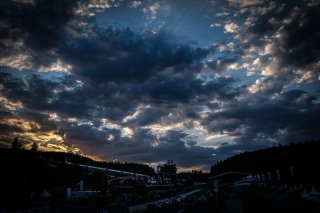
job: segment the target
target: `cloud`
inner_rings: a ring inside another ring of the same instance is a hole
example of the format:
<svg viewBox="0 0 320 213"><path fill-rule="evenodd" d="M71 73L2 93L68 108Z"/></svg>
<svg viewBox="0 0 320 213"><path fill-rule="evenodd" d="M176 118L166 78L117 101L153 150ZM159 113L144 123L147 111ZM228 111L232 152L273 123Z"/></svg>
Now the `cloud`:
<svg viewBox="0 0 320 213"><path fill-rule="evenodd" d="M198 60L206 56L208 50L193 47L187 44L178 44L169 34L162 32L155 34L151 34L140 35L128 29L120 30L107 29L102 32L93 40L83 39L79 40L73 44L60 49L60 54L72 67L72 72L77 75L85 77L98 83L105 81L114 81L119 82L124 81L128 82L143 81L151 76L169 69L174 72L176 69L188 71L193 71L187 68L197 65Z"/></svg>
<svg viewBox="0 0 320 213"><path fill-rule="evenodd" d="M11 142L12 136L21 136L30 142L37 141L43 149L81 152L107 160L119 159L125 161L153 163L174 159L180 166L192 168L196 167L207 168L209 164L242 151L271 146L275 144L319 137L319 109L319 47L318 5L313 1L280 2L235 0L208 2L183 1L181 6L169 1L147 4L137 1L126 3L119 1L85 1L77 2L55 1L4 1L0 3L1 32L0 37L0 106L1 144ZM198 19L188 19L185 34L193 34L191 26L202 26L198 21L208 28L200 32L202 37L212 30L217 33L215 39L206 41L211 45L202 46L173 34L185 27L169 28L152 32L158 21L164 23L166 17L175 17L172 23L182 23L180 17L194 7ZM133 27L107 26L100 23L105 11L112 16L113 9L141 13L149 21L147 30L138 30ZM176 16L170 16L169 11L176 12ZM210 28L210 23L216 23L214 28ZM219 23L224 23L224 28L219 27ZM145 15L142 7L148 10ZM150 16L157 18L151 21Z"/></svg>
<svg viewBox="0 0 320 213"><path fill-rule="evenodd" d="M75 3L57 0L59 1L36 1L34 5L30 4L21 4L20 2L6 1L1 1L1 14L0 19L4 21L3 28L2 39L12 39L16 41L20 39L24 39L24 42L32 46L36 49L41 51L56 45L58 41L62 39L66 24L73 17L72 8Z"/></svg>
<svg viewBox="0 0 320 213"><path fill-rule="evenodd" d="M64 40L66 32L66 27L69 22L74 16L72 8L75 6L75 2L57 0L59 1L35 1L31 4L19 1L10 1L5 0L0 2L0 19L2 24L2 28L0 38L0 57L2 66L9 66L20 69L39 68L40 63L42 67L49 67L56 63L57 63L57 58L52 48L56 48Z"/></svg>
<svg viewBox="0 0 320 213"><path fill-rule="evenodd" d="M184 120L186 116L193 120L199 118L197 110L191 107L182 105L177 103L193 103L195 108L200 103L205 103L213 94L217 97L230 98L235 95L229 93L227 89L233 81L228 78L221 77L214 82L203 84L202 80L191 79L184 75L178 75L174 78L162 74L154 80L150 79L144 82L122 83L106 82L98 86L90 81L79 82L73 74L64 74L55 81L49 80L37 75L30 75L22 80L19 76L1 72L1 94L6 102L21 103L22 108L15 111L15 119L23 119L23 122L30 122L38 124L40 128L22 129L9 124L7 120L2 120L4 125L4 135L18 135L31 141L38 141L43 150L78 150L97 157L101 159L112 160L116 158L121 160L153 163L175 157L181 166L198 166L197 160L202 161L203 168L207 168L206 164L213 160L213 149L196 146L196 142L189 139L187 134L182 132L176 133L167 133L168 129L161 136L156 132L151 132L151 126L162 121L164 127ZM134 116L130 120L124 121L129 115L133 114L141 103L150 107L141 108L139 113ZM108 118L109 125L103 125L102 118ZM178 91L174 85L180 85ZM159 147L154 145L159 140ZM131 134L124 133L127 129ZM110 150L106 155L104 150ZM179 157L174 155L179 152ZM145 126L145 130L140 129ZM170 154L167 149L171 149Z"/></svg>
<svg viewBox="0 0 320 213"><path fill-rule="evenodd" d="M265 2L262 0L228 0L229 4L241 7L241 8L246 7L255 6L263 4Z"/></svg>
<svg viewBox="0 0 320 213"><path fill-rule="evenodd" d="M229 23L225 24L225 28L224 26L226 32L231 33L236 33L238 30L239 26L235 23Z"/></svg>
<svg viewBox="0 0 320 213"><path fill-rule="evenodd" d="M156 2L157 3L155 3L149 7L149 8L151 15L151 19L155 19L157 14L157 12L160 8L160 4Z"/></svg>
<svg viewBox="0 0 320 213"><path fill-rule="evenodd" d="M212 132L225 132L234 137L238 148L242 150L251 149L273 145L275 143L287 143L295 141L299 138L301 140L318 137L317 131L318 121L310 118L313 116L319 117L319 113L316 112L319 104L315 102L318 96L313 96L302 90L293 90L288 92L276 92L274 96L267 98L271 91L254 96L250 96L235 104L227 106L221 112L210 114L204 123ZM231 151L235 145L236 144L230 144ZM225 147L220 148L224 149Z"/></svg>
<svg viewBox="0 0 320 213"><path fill-rule="evenodd" d="M142 6L144 4L140 1L133 1L131 5L131 7L136 8L138 8Z"/></svg>
<svg viewBox="0 0 320 213"><path fill-rule="evenodd" d="M307 9L303 11L297 11L297 15L291 19L289 23L285 24L283 28L279 29L277 33L277 42L279 49L275 55L281 58L283 65L287 65L292 64L298 67L303 67L310 66L318 62L320 55L319 47L320 47L319 37L320 31L319 29L320 25L315 21L319 19L319 7L306 8ZM295 7L292 12L296 11ZM279 51L282 49L287 51Z"/></svg>
<svg viewBox="0 0 320 213"><path fill-rule="evenodd" d="M200 147L193 145L188 147L185 140L188 135L182 132L173 130L168 132L160 138L159 138L154 135L147 129L136 129L136 130L130 139L126 137L121 137L118 130L112 129L100 131L91 126L86 125L82 125L77 127L71 127L65 133L68 144L73 146L78 147L82 150L86 150L86 153L97 157L101 159L106 159L110 160L119 159L123 161L130 161L148 163L155 163L163 161L167 159L174 159L182 167L188 167L198 165L208 169L208 163L213 160L213 149ZM112 135L111 140L107 140L108 134ZM196 162L201 162L200 165ZM193 144L189 142L188 144Z"/></svg>
<svg viewBox="0 0 320 213"><path fill-rule="evenodd" d="M319 27L317 24L319 5L308 6L306 3L301 1L294 4L283 4L278 7L278 9L271 9L264 14L251 14L250 18L253 19L252 23L246 27L242 34L236 35L238 42L243 44L242 46L245 50L256 49L257 51L255 57L252 53L248 53L253 57L261 58L264 57L264 63L257 68L261 70L263 75L271 75L281 72L296 72L301 74L301 70L314 73L313 77L318 75L316 73L320 56L319 47ZM253 67L257 66L253 63Z"/></svg>

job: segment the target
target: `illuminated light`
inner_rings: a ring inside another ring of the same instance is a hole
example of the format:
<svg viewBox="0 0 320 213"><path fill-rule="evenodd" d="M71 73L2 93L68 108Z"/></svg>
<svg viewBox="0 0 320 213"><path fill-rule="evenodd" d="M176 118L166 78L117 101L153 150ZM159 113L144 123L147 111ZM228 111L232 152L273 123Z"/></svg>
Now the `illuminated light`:
<svg viewBox="0 0 320 213"><path fill-rule="evenodd" d="M158 147L160 144L160 142L158 141L156 141L150 145L153 147Z"/></svg>
<svg viewBox="0 0 320 213"><path fill-rule="evenodd" d="M104 119L101 119L102 124L101 127L98 128L98 130L103 131L103 127L111 129L117 129L121 131L121 135L126 137L130 137L131 138L134 133L132 129L128 127L124 127L112 122L107 119L103 118Z"/></svg>
<svg viewBox="0 0 320 213"><path fill-rule="evenodd" d="M159 135L163 135L168 131L174 129L182 130L184 126L182 122L181 123L169 124L155 124L144 127L146 129L150 129L152 133Z"/></svg>
<svg viewBox="0 0 320 213"><path fill-rule="evenodd" d="M18 55L6 57L2 57L0 60L0 64L3 65L20 70L29 69L34 69L30 62L29 64L28 61L32 58L27 54L18 54ZM40 72L45 72L56 71L61 72L68 73L72 70L72 66L62 62L59 58L57 61L53 63L49 66L42 66L38 69L36 69Z"/></svg>
<svg viewBox="0 0 320 213"><path fill-rule="evenodd" d="M77 154L84 157L91 159L95 161L106 161L101 158L96 156L89 155L81 152L80 152L79 153L75 153Z"/></svg>
<svg viewBox="0 0 320 213"><path fill-rule="evenodd" d="M208 131L201 125L200 121L195 121L193 122L194 128L195 129L198 131L206 133Z"/></svg>
<svg viewBox="0 0 320 213"><path fill-rule="evenodd" d="M78 119L71 117L66 119L68 120L66 121L71 122L77 122L78 120Z"/></svg>
<svg viewBox="0 0 320 213"><path fill-rule="evenodd" d="M212 23L214 24L210 24L210 27L214 28L215 27L221 27L223 25L220 23Z"/></svg>
<svg viewBox="0 0 320 213"><path fill-rule="evenodd" d="M121 129L121 126L112 122L105 118L103 118L102 120L101 118L102 126L103 127L104 127L116 129Z"/></svg>
<svg viewBox="0 0 320 213"><path fill-rule="evenodd" d="M151 107L149 106L139 105L134 113L131 115L126 116L123 120L123 122L127 122L136 118L137 118L140 113L145 109L147 109Z"/></svg>
<svg viewBox="0 0 320 213"><path fill-rule="evenodd" d="M24 130L25 131L33 130L37 130L41 128L40 124L39 124L35 122L31 122L21 119L5 119L1 121L0 122L1 123L8 124L14 126L16 126Z"/></svg>
<svg viewBox="0 0 320 213"><path fill-rule="evenodd" d="M70 117L66 119L68 123L69 122L72 123L76 123L77 126L84 125L88 125L93 126L93 122L85 119L79 119L72 117Z"/></svg>
<svg viewBox="0 0 320 213"><path fill-rule="evenodd" d="M53 112L55 113L49 113L49 120L60 121L61 120L57 113Z"/></svg>
<svg viewBox="0 0 320 213"><path fill-rule="evenodd" d="M84 83L82 81L78 80L76 80L77 86L79 87L83 87Z"/></svg>
<svg viewBox="0 0 320 213"><path fill-rule="evenodd" d="M72 66L62 62L59 58L54 64L53 62L50 66L44 67L46 66L41 66L39 69L40 72L59 71L57 72L61 72L68 73L72 70Z"/></svg>
<svg viewBox="0 0 320 213"><path fill-rule="evenodd" d="M295 79L296 83L305 83L310 81L313 80L317 79L317 78L316 74L311 71L303 70L298 70L294 72L300 76L300 77Z"/></svg>
<svg viewBox="0 0 320 213"><path fill-rule="evenodd" d="M141 1L133 1L130 6L130 7L135 8L141 7L143 5Z"/></svg>
<svg viewBox="0 0 320 213"><path fill-rule="evenodd" d="M127 127L124 127L121 131L123 135L128 137L132 137L133 133L133 130Z"/></svg>
<svg viewBox="0 0 320 213"><path fill-rule="evenodd" d="M259 66L261 66L261 62L260 58L256 58L253 62L252 64L255 66L261 67Z"/></svg>
<svg viewBox="0 0 320 213"><path fill-rule="evenodd" d="M0 97L0 102L1 106L11 111L15 111L19 109L23 108L23 106L22 102L19 101L15 102L11 101L4 97Z"/></svg>
<svg viewBox="0 0 320 213"><path fill-rule="evenodd" d="M136 118L137 118L140 113L140 111L136 110L138 111L136 111L131 115L126 116L123 120L123 122L127 122Z"/></svg>
<svg viewBox="0 0 320 213"><path fill-rule="evenodd" d="M217 145L202 145L201 147L209 148L213 149L217 149L221 146Z"/></svg>
<svg viewBox="0 0 320 213"><path fill-rule="evenodd" d="M155 3L149 7L150 13L151 13L151 17L149 18L153 19L156 19L158 10L160 9L160 7L159 3L155 2L157 3Z"/></svg>
<svg viewBox="0 0 320 213"><path fill-rule="evenodd" d="M19 69L17 70L30 69L33 68L29 65L28 67L24 62L30 58L31 57L26 54L18 54L13 57L14 56L5 57L1 57L0 59L0 63L2 66L4 65L9 67Z"/></svg>
<svg viewBox="0 0 320 213"><path fill-rule="evenodd" d="M62 137L54 132L55 131L51 131L46 133L41 133L34 136L34 137L39 139L40 141L45 142L55 141L61 143L65 142L64 141Z"/></svg>
<svg viewBox="0 0 320 213"><path fill-rule="evenodd" d="M233 63L227 66L227 70L237 70L241 69L240 65L237 63Z"/></svg>
<svg viewBox="0 0 320 213"><path fill-rule="evenodd" d="M68 148L66 146L54 144L49 143L45 145L47 146L46 147L50 149L45 150L48 151L50 150L51 147L51 149L55 150L64 151L62 152L67 152L68 150Z"/></svg>
<svg viewBox="0 0 320 213"><path fill-rule="evenodd" d="M47 132L32 132L16 133L14 133L24 141L28 142L28 144L24 144L26 148L31 148L31 143L35 142L39 145L38 149L42 151L60 151L64 152L68 149L64 142L63 138L59 135L56 134L55 131L51 131ZM50 144L52 145L47 145Z"/></svg>
<svg viewBox="0 0 320 213"><path fill-rule="evenodd" d="M72 153L74 153L75 154L80 152L80 149L75 147L72 147Z"/></svg>
<svg viewBox="0 0 320 213"><path fill-rule="evenodd" d="M216 134L218 135L213 135L207 136L204 140L204 141L208 141L219 138L223 137L226 135L222 135Z"/></svg>
<svg viewBox="0 0 320 213"><path fill-rule="evenodd" d="M108 142L109 141L113 141L115 137L113 135L109 134L107 137Z"/></svg>
<svg viewBox="0 0 320 213"><path fill-rule="evenodd" d="M264 50L262 54L263 55L270 54L274 53L273 52L274 47L273 44L267 44L264 48Z"/></svg>
<svg viewBox="0 0 320 213"><path fill-rule="evenodd" d="M263 86L262 85L263 81L262 83L263 78L261 79L256 80L255 84L251 85L248 89L250 93L254 94L260 91L260 89L261 91Z"/></svg>
<svg viewBox="0 0 320 213"><path fill-rule="evenodd" d="M225 28L225 32L232 33L236 33L238 31L239 25L238 25L234 23L229 23L227 24L226 24L224 28Z"/></svg>
<svg viewBox="0 0 320 213"><path fill-rule="evenodd" d="M89 4L88 3L88 8L101 9L99 10L103 9L107 9L112 7L113 6L109 4L108 1L103 1L91 0Z"/></svg>
<svg viewBox="0 0 320 213"><path fill-rule="evenodd" d="M66 86L65 85L64 90L69 92L81 87L83 87L84 83L82 81L78 80L76 81L76 85L70 86ZM60 92L59 90L58 92Z"/></svg>

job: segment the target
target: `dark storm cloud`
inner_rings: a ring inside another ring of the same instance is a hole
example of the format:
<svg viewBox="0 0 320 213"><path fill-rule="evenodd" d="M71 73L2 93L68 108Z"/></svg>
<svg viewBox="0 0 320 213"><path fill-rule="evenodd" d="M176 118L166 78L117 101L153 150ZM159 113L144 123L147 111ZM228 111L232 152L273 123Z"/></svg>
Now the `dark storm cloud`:
<svg viewBox="0 0 320 213"><path fill-rule="evenodd" d="M197 47L196 42L189 42L164 30L153 32L138 32L130 28L118 28L114 26L98 26L94 17L81 16L73 11L80 5L75 1L57 1L34 1L34 3L20 3L23 1L1 1L0 6L0 59L3 63L2 71L6 65L13 69L0 74L0 95L4 98L0 103L1 135L7 136L13 133L32 133L53 131L64 139L64 143L69 147L76 147L88 154L109 160L116 159L149 163L173 159L182 167L203 166L241 151L269 146L275 144L319 137L319 91L308 92L301 86L296 88L296 69L309 69L317 78L320 46L319 4L308 5L303 1L283 1L279 2L234 0L216 2L211 10L209 2L193 3L192 0L175 3L172 8L179 9L181 4L185 4L177 14L181 14L193 7L197 7L193 12L203 12L193 23L192 27L199 26L196 20L210 22L218 11L229 11L229 15L220 14L216 21L223 25L233 23L238 25L220 42L206 48ZM203 125L211 136L217 133L229 136L225 141L219 142L220 147L216 149L199 146L195 137L177 129L158 134L152 125L166 126L177 124L183 129L194 131L198 123ZM49 67L58 61L69 66L67 73L52 78L52 73L32 75L45 67ZM27 131L6 121L11 118L40 124ZM242 83L242 71L251 68L255 58L260 58L260 62L252 68L259 73ZM21 104L20 108L10 109L5 101ZM236 74L227 69L232 65L238 65L240 70ZM272 71L262 78L260 75L263 69L272 67ZM269 52L263 53L267 44L272 44ZM125 133L124 128L131 128L131 134ZM174 23L180 23L179 17L173 16L177 18ZM180 28L189 30L189 26ZM22 70L18 73L14 68ZM272 59L277 59L272 65ZM190 29L187 33L194 33Z"/></svg>
<svg viewBox="0 0 320 213"><path fill-rule="evenodd" d="M320 56L320 24L318 20L320 19L320 5L318 6L305 9L301 9L297 11L297 14L290 23L284 26L280 31L281 36L279 42L280 45L278 54L275 56L280 56L284 65L293 65L304 68L309 65L319 62ZM280 49L286 50L280 52Z"/></svg>
<svg viewBox="0 0 320 213"><path fill-rule="evenodd" d="M4 107L3 103L0 102L0 117L3 119L9 118L13 117L13 114L5 109L5 105Z"/></svg>
<svg viewBox="0 0 320 213"><path fill-rule="evenodd" d="M274 143L286 143L293 142L297 140L311 139L319 136L319 120L320 116L319 109L319 103L316 102L317 96L311 95L304 91L298 90L294 90L278 94L271 98L251 97L226 108L220 113L213 114L205 121L208 128L215 132L221 132L225 131L236 137L237 144L242 146L241 150L263 147Z"/></svg>
<svg viewBox="0 0 320 213"><path fill-rule="evenodd" d="M40 111L24 111L19 113L19 118L29 121L32 123L36 123L40 125L30 130L30 132L34 132L41 131L48 132L53 130L55 131L59 129L59 126L53 121L49 118L48 114L44 113Z"/></svg>
<svg viewBox="0 0 320 213"><path fill-rule="evenodd" d="M320 35L318 23L319 15L319 4L303 1L280 1L276 3L277 7L264 8L265 3L247 6L248 1L242 0L232 6L244 9L237 14L238 19L229 18L229 22L238 23L241 32L235 34L236 44L239 50L245 54L244 61L259 58L261 64L252 67L258 72L266 69L271 71L262 73L268 76L259 79L252 85L245 86L236 102L227 103L219 113L212 113L203 123L210 131L218 133L227 133L235 137L233 143L228 143L216 150L219 155L231 155L237 152L269 146L278 143L286 143L319 137L319 91L311 92L301 83L304 77L315 84L313 91L317 89L319 59L320 61L319 35ZM217 68L217 59L211 64L207 64L213 68ZM296 85L298 81L301 84L292 89L289 85ZM241 21L249 21L250 25L245 26ZM294 73L299 69L300 80ZM265 54L265 45L271 45ZM313 76L307 73L309 69ZM226 64L220 63L221 67ZM265 11L260 13L257 11Z"/></svg>
<svg viewBox="0 0 320 213"><path fill-rule="evenodd" d="M233 79L221 77L214 82L203 84L200 80L183 78L173 81L164 77L161 78L164 85L169 85L175 82L183 85L180 91L183 95L183 100L177 92L164 89L162 93L158 90L158 95L154 95L153 85L157 90L159 85L152 81L136 84L122 84L109 82L99 86L87 84L77 88L77 83L72 76L66 75L57 82L44 79L36 75L22 79L11 74L1 73L2 95L12 101L19 101L24 106L16 118L27 120L38 124L42 127L29 130L27 132L52 131L65 138L65 144L69 147L77 147L89 154L110 160L117 159L128 161L147 162L162 161L168 159L174 159L182 166L194 166L208 163L213 160L213 150L197 146L195 141L190 140L185 133L172 131L159 138L149 130L138 129L141 126L159 123L163 117L165 122L178 122L184 119L183 114L189 115L190 118L199 118L197 109L190 112L191 108L181 105L178 111L182 114L173 116L169 121L166 116L171 112L175 113L178 102L204 102L210 98L212 94L218 97L228 93L228 89ZM101 118L107 118L121 125L123 117L133 113L139 104L149 104L151 108L145 109L134 119L125 124L134 127L134 132L132 138L123 135L119 129L101 128ZM76 121L72 122L66 120L70 117L83 120L92 124L80 124ZM18 132L22 133L26 130L14 129L9 125L5 133ZM50 120L48 113L57 113L61 120ZM156 141L160 141L158 146L152 146ZM112 87L112 92L104 90ZM184 93L192 93L184 98ZM111 140L106 140L111 136Z"/></svg>
<svg viewBox="0 0 320 213"><path fill-rule="evenodd" d="M60 0L54 1L36 0L31 3L25 3L22 1L15 1L5 0L0 2L0 18L1 22L0 45L0 57L16 57L17 54L23 53L28 55L31 59L27 63L36 69L40 67L49 65L57 59L53 49L59 47L64 41L66 34L66 26L73 16L73 9L75 6L76 1L68 1Z"/></svg>
<svg viewBox="0 0 320 213"><path fill-rule="evenodd" d="M75 1L66 1L62 0L52 1L36 0L32 3L23 3L16 1L5 0L0 2L0 19L4 21L2 28L1 38L14 38L12 39L24 38L26 42L36 50L43 50L57 46L58 42L62 39L65 26L72 17L73 15L72 7L75 5Z"/></svg>
<svg viewBox="0 0 320 213"><path fill-rule="evenodd" d="M25 107L36 110L45 110L51 107L48 102L50 98L54 97L54 89L58 88L58 84L52 81L39 78L37 75L33 75L28 81L25 81L20 78L14 76L10 74L0 72L0 82L3 86L1 90L2 95L13 101L21 101Z"/></svg>
<svg viewBox="0 0 320 213"><path fill-rule="evenodd" d="M292 67L305 69L307 67L312 68L319 62L320 54L320 25L318 21L320 17L320 5L316 4L312 5L310 2L304 1L296 1L293 3L290 1L279 1L274 9L269 11L265 14L256 16L257 20L250 26L244 34L239 36L243 41L247 37L251 37L250 47L265 45L262 38L264 36L276 36L273 38L274 46L272 56L278 58L281 67L293 66Z"/></svg>
<svg viewBox="0 0 320 213"><path fill-rule="evenodd" d="M233 86L234 80L232 77L217 77L211 81L205 82L199 79L190 79L187 75L182 78L177 78L163 79L163 81L152 82L148 84L145 88L146 93L152 102L160 103L169 102L179 102L184 103L189 102L196 101L200 102L205 101L213 97L224 99L230 99L234 98L236 94L235 92L237 89Z"/></svg>
<svg viewBox="0 0 320 213"><path fill-rule="evenodd" d="M80 126L65 126L64 134L66 135L66 140L68 145L78 147L86 151L87 154L93 155L103 159L113 160L116 159L124 161L131 161L145 163L151 163L168 159L174 159L182 167L187 167L194 166L205 167L214 160L213 154L215 150L208 148L197 146L188 139L187 140L188 135L180 131L170 131L160 138L151 133L149 129L144 129L138 128L131 138L121 136L121 131L114 129L105 129L103 132L90 125L82 125ZM106 140L110 135L113 136L111 140ZM94 140L94 146L92 143Z"/></svg>
<svg viewBox="0 0 320 213"><path fill-rule="evenodd" d="M88 79L96 83L111 81L125 82L132 81L142 81L157 73L162 72L168 67L174 71L179 70L191 71L190 66L197 66L199 61L206 56L208 50L198 48L186 43L179 43L178 39L166 32L150 33L143 33L139 34L129 29L115 29L111 27L106 29L102 29L94 26L94 19L80 17L75 15L74 11L77 7L76 1L35 1L34 4L29 4L9 1L1 2L2 15L0 17L3 22L3 26L1 39L3 43L1 52L6 56L22 53L27 54L31 58L23 63L28 63L28 67L32 67L36 69L42 66L49 66L58 60L62 61L72 66L72 72L80 77ZM80 26L81 20L92 27L84 33ZM22 48L16 44L20 42L24 43ZM5 44L9 38L11 45ZM77 36L74 35L74 31L79 31ZM9 52L16 50L13 54Z"/></svg>
<svg viewBox="0 0 320 213"><path fill-rule="evenodd" d="M144 126L152 124L158 122L163 117L168 115L169 113L169 111L167 110L155 107L151 108L148 108L144 110L138 116L138 118L132 120L128 123L127 124L131 125L135 125Z"/></svg>
<svg viewBox="0 0 320 213"><path fill-rule="evenodd" d="M140 104L166 104L164 109L157 107L148 109L140 115L138 123L142 125L149 124L155 122L159 116L166 115L170 112L170 108L175 108L179 102L183 103L188 102L205 102L213 96L222 99L232 98L236 95L231 91L231 84L235 81L231 78L221 77L212 82L204 83L198 79L178 78L171 78L163 77L160 82L148 81L144 83L134 84L122 84L106 83L99 87L95 85L85 84L77 88L77 81L68 75L63 78L58 82L48 80L36 75L22 79L6 73L1 73L0 80L3 86L0 93L12 101L20 101L26 109L39 110L47 112L56 112L64 117L71 117L84 118L88 119L93 118L95 114L100 117L106 117L112 120L118 121L129 114Z"/></svg>
<svg viewBox="0 0 320 213"><path fill-rule="evenodd" d="M100 131L95 128L91 125L88 124L78 125L73 126L67 123L63 123L64 129L64 133L66 134L67 140L67 144L71 146L74 145L82 146L84 147L88 147L92 146L92 142L94 141L94 147L96 146L97 149L101 148L106 141L106 138L108 134L108 131Z"/></svg>
<svg viewBox="0 0 320 213"><path fill-rule="evenodd" d="M175 131L173 130L168 132L163 136L159 138L159 139L148 130L146 129L139 129L136 133L130 140L119 142L124 144L123 146L115 147L119 144L114 143L113 150L117 153L118 151L118 156L123 156L123 159L129 160L133 160L139 162L148 162L150 163L159 161L163 161L166 159L175 159L179 166L184 167L188 167L195 166L204 167L212 161L214 160L213 154L215 150L208 148L201 147L195 145L191 146L186 144L193 144L195 143L187 142L187 137L188 135L180 131Z"/></svg>
<svg viewBox="0 0 320 213"><path fill-rule="evenodd" d="M0 123L0 134L3 135L7 135L13 132L24 132L24 130L23 129L16 126L9 125L4 123Z"/></svg>
<svg viewBox="0 0 320 213"><path fill-rule="evenodd" d="M143 81L152 76L165 71L165 69L172 69L173 76L177 70L185 70L185 74L193 70L188 68L198 65L199 61L207 55L207 50L193 47L188 44L179 44L177 40L172 36L164 32L157 33L139 34L128 29L118 30L109 28L101 31L97 31L97 37L94 39L81 39L75 42L71 45L67 45L59 51L61 55L67 62L73 66L73 73L79 76L87 78L96 83L101 83L110 81L121 82L138 82Z"/></svg>
<svg viewBox="0 0 320 213"><path fill-rule="evenodd" d="M0 73L0 83L4 86L1 89L1 94L5 97L12 101L18 101L22 103L25 109L47 112L56 112L65 117L90 118L96 109L96 104L99 103L99 99L100 92L89 85L83 87L77 88L77 83L74 78L68 76L61 78L59 82L41 78L39 75L33 75L29 78L22 79L13 75L6 73ZM98 100L95 100L96 97Z"/></svg>
<svg viewBox="0 0 320 213"><path fill-rule="evenodd" d="M233 58L231 59L225 58L221 59L222 60L218 59L214 60L207 62L209 63L206 63L208 67L212 69L214 71L219 73L224 72L228 69L228 66L238 61L239 58Z"/></svg>

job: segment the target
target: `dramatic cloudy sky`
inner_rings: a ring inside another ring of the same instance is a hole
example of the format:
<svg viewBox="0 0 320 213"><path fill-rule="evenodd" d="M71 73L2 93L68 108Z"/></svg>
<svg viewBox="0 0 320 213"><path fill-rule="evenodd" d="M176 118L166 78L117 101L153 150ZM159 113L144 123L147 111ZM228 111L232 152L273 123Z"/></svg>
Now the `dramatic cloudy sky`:
<svg viewBox="0 0 320 213"><path fill-rule="evenodd" d="M82 0L78 1L54 0L0 0L0 146L8 146L15 136L19 136L27 148L33 142L37 142L42 150L69 151L80 153L103 160L115 160L145 163L152 165L171 159L182 169L206 169L217 161L240 152L320 137L320 5L318 0L200 0L139 0L134 1L118 0Z"/></svg>

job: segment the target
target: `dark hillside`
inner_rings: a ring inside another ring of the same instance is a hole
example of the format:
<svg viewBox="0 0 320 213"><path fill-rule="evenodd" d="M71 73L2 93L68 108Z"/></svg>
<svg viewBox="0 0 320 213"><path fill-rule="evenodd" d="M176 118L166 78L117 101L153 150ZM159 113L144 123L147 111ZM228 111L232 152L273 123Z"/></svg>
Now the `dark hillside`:
<svg viewBox="0 0 320 213"><path fill-rule="evenodd" d="M253 174L262 173L266 174L271 173L274 177L277 170L280 171L281 177L289 177L293 171L296 180L300 183L317 183L320 178L319 166L320 158L320 140L308 141L301 143L294 143L287 145L278 145L280 146L249 152L245 152L226 159L213 165L210 172L212 176L226 172L232 171L243 172L247 172Z"/></svg>
<svg viewBox="0 0 320 213"><path fill-rule="evenodd" d="M146 165L131 163L127 163L97 162L89 158L69 153L53 152L47 152L29 151L21 149L0 149L0 167L1 171L0 180L0 187L1 191L0 196L1 203L3 203L2 207L12 207L26 209L31 208L32 202L39 200L44 190L55 191L61 191L65 193L67 187L76 187L80 180L85 180L86 183L92 182L96 184L96 190L100 189L104 181L104 177L103 174L90 174L79 166L66 164L65 160L78 164L83 164L139 173L148 174L154 174L154 170Z"/></svg>

